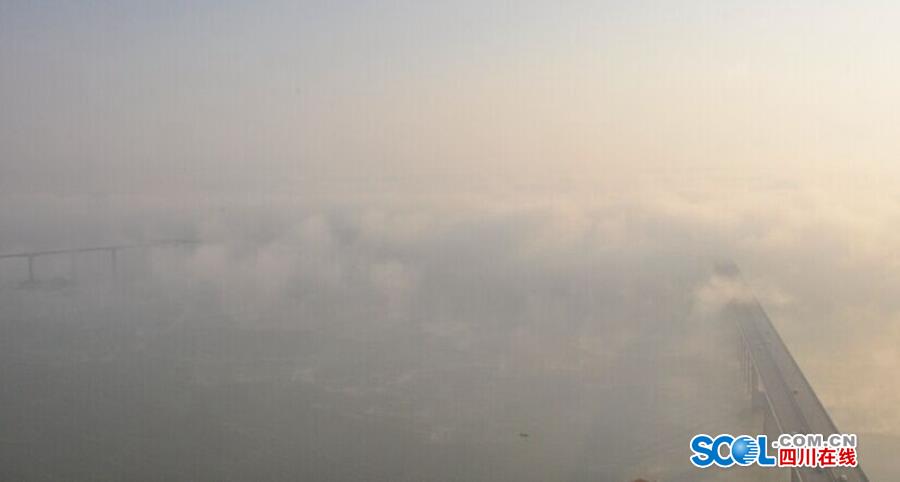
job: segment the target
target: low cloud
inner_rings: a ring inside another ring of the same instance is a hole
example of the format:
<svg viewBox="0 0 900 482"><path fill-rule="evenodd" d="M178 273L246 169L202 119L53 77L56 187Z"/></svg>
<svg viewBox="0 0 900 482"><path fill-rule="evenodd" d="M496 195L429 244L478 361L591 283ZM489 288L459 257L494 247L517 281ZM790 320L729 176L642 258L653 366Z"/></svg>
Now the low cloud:
<svg viewBox="0 0 900 482"><path fill-rule="evenodd" d="M332 351L349 349L345 344L379 345L379 354L362 351L333 359L323 353L288 370L288 379L361 398L369 390L393 390L419 395L417 424L433 443L450 443L472 435L462 421L503 419L474 398L463 395L454 409L430 399L432 377L447 377L459 393L493 387L497 401L523 397L522 414L580 413L583 400L609 398L605 387L622 385L625 380L650 380L654 386L629 389L588 425L614 431L646 423L673 433L688 429L690 417L682 413L730 351L728 330L715 315L728 300L758 296L838 424L849 431L900 435L900 391L886 382L900 364L900 319L895 294L900 288L891 225L900 212L893 200L838 200L815 189L787 188L738 191L725 198L720 192L654 189L587 202L574 190L570 196L522 203L516 199L473 202L450 197L439 203L420 202L224 204L180 211L173 223L163 205L144 209L145 217L130 219L121 206L116 240L196 236L206 242L196 247L152 254L146 262L143 285L149 285L142 318L160 317L187 325L236 326L246 330L283 330L316 333ZM739 264L751 290L712 273L715 260L731 259ZM347 362L370 374L368 382L350 382L342 368ZM22 233L39 233L53 229L40 217ZM395 409L388 401L373 401L370 410L386 414ZM576 417L544 430L575 430L568 424L588 423ZM628 400L647 400L643 411L628 412ZM555 390L569 393L560 402L545 398ZM733 421L740 415L726 410L719 415ZM140 231L128 225L131 220L147 223ZM707 412L725 399L711 399ZM97 304L85 295L78 303ZM654 420L640 422L651 411ZM73 237L89 243L89 235Z"/></svg>

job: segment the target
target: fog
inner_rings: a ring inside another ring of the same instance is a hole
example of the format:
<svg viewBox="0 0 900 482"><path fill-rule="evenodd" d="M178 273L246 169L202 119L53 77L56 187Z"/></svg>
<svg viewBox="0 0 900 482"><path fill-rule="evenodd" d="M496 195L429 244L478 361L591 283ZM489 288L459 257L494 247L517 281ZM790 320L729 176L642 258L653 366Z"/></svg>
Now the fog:
<svg viewBox="0 0 900 482"><path fill-rule="evenodd" d="M761 429L739 376L737 332L720 308L733 298L758 297L839 428L860 435L862 463L872 480L892 480L899 475L891 454L900 448L900 390L893 381L900 364L900 265L894 248L900 243L896 125L896 7L873 2L843 5L707 2L678 7L647 2L590 5L420 5L403 2L140 5L127 2L49 3L12 1L0 9L0 254L188 239L192 244L121 249L114 268L106 251L35 258L33 282L23 258L0 259L0 478L7 480L667 480L767 480L768 472L698 471L689 465L687 442L694 433L756 433ZM752 294L715 276L712 266L723 259L739 264Z"/></svg>

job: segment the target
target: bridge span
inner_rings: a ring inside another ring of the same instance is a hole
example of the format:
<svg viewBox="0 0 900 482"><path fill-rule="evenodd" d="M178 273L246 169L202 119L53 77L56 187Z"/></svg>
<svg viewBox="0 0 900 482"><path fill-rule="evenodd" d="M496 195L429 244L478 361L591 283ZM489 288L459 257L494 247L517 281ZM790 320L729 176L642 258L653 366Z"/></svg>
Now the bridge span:
<svg viewBox="0 0 900 482"><path fill-rule="evenodd" d="M753 295L744 299L731 301L725 308L725 318L736 321L741 337L743 352L743 365L754 406L764 409L764 431L771 440L784 433L808 433L828 435L840 432L757 299ZM791 469L791 482L868 482L867 477L861 467L812 468L808 467ZM743 286L747 294L751 292L734 263L723 263L716 267L717 274Z"/></svg>
<svg viewBox="0 0 900 482"><path fill-rule="evenodd" d="M0 260L9 259L26 259L28 271L28 282L34 284L37 280L35 263L38 258L62 255L67 254L72 256L85 253L100 252L108 253L110 261L111 270L114 274L117 269L117 259L118 253L124 250L141 249L148 249L158 247L193 245L200 244L200 241L188 239L168 239L137 243L96 246L73 248L31 251L0 254Z"/></svg>

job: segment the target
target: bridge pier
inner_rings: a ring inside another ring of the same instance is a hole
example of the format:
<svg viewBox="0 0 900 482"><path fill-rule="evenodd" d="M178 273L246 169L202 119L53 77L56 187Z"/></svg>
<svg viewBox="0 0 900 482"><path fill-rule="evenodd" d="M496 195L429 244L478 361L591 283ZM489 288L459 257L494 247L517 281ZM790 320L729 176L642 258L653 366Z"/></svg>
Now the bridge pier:
<svg viewBox="0 0 900 482"><path fill-rule="evenodd" d="M27 256L28 276L28 280L29 284L35 284L34 265L34 256Z"/></svg>
<svg viewBox="0 0 900 482"><path fill-rule="evenodd" d="M750 386L751 394L751 404L754 409L765 409L767 405L766 397L764 392L764 388L760 386L759 377L755 369L751 369L751 376Z"/></svg>
<svg viewBox="0 0 900 482"><path fill-rule="evenodd" d="M115 282L118 270L117 267L117 250L118 249L114 248L109 249L111 265L111 273Z"/></svg>
<svg viewBox="0 0 900 482"><path fill-rule="evenodd" d="M77 261L75 253L69 253L69 273L70 281L74 282L76 279L76 267Z"/></svg>
<svg viewBox="0 0 900 482"><path fill-rule="evenodd" d="M767 410L764 412L763 427L763 433L765 434L772 440L781 435L780 430L778 426L777 421L771 411Z"/></svg>
<svg viewBox="0 0 900 482"><path fill-rule="evenodd" d="M746 389L748 394L752 395L754 389L753 380L753 369L752 360L750 352L744 344L743 347L743 355L742 359L743 363L743 371L744 379L746 382Z"/></svg>
<svg viewBox="0 0 900 482"><path fill-rule="evenodd" d="M741 362L743 375L746 382L746 389L751 401L751 407L755 409L766 408L766 403L765 395L763 392L764 388L761 385L759 377L754 364L750 350L745 345L742 350Z"/></svg>

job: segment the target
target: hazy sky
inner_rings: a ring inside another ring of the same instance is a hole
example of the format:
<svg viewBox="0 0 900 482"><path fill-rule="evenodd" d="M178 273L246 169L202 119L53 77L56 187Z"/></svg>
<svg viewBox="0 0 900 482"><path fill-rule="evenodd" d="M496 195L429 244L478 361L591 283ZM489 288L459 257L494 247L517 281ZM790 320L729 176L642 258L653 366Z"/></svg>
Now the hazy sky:
<svg viewBox="0 0 900 482"><path fill-rule="evenodd" d="M290 191L299 183L379 181L453 190L462 184L593 180L659 176L659 170L701 177L694 169L726 170L729 176L760 175L791 179L832 178L850 170L869 177L898 176L890 164L899 151L895 127L900 106L897 32L900 10L893 2L526 2L504 3L466 2L5 2L0 6L0 165L4 190L68 192L132 192Z"/></svg>

